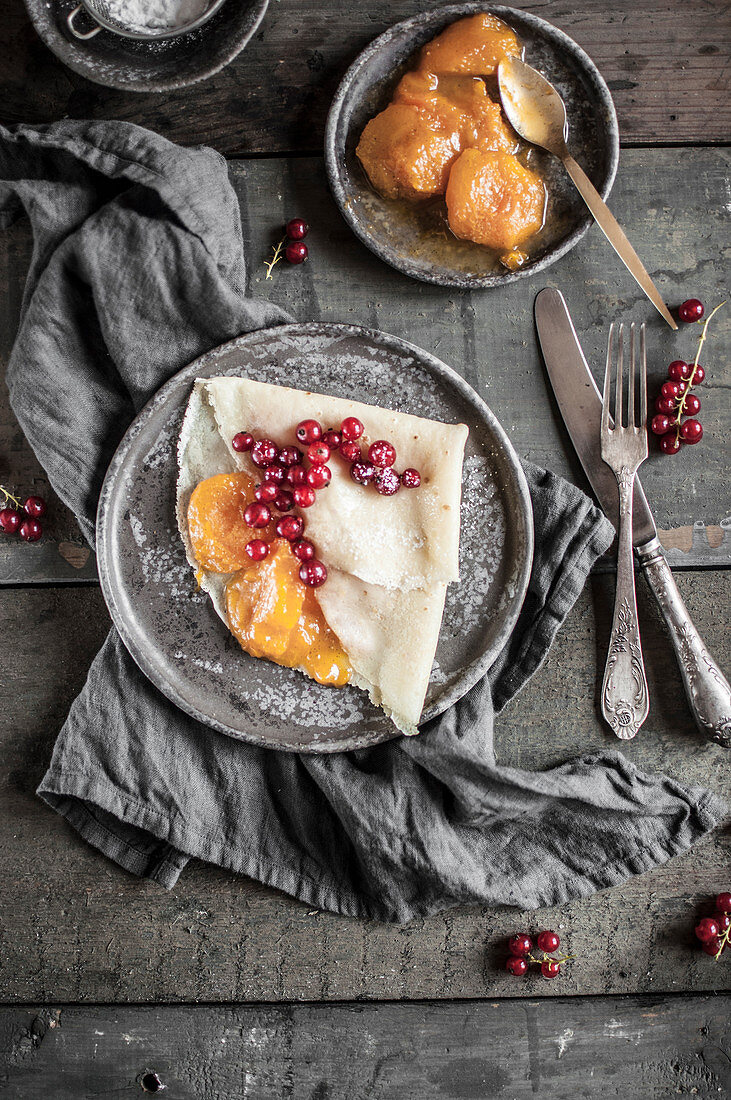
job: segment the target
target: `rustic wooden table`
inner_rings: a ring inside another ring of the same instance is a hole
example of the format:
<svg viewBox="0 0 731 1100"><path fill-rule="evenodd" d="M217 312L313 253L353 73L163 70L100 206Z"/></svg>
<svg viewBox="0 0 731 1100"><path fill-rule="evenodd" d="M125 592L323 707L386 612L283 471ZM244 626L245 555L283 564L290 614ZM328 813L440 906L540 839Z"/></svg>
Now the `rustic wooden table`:
<svg viewBox="0 0 731 1100"><path fill-rule="evenodd" d="M0 716L0 934L0 1093L12 1098L139 1096L145 1071L157 1071L172 1098L414 1098L726 1095L729 1088L729 962L716 963L695 948L692 925L718 889L730 887L728 842L721 830L687 855L613 890L538 915L464 907L399 928L317 912L252 881L200 864L188 869L172 894L132 878L89 848L34 796L58 729L109 626L93 559L71 516L56 501L42 542L0 541L0 651L5 689ZM657 320L597 229L543 277L490 292L458 293L412 282L381 264L350 235L328 195L320 152L327 105L344 69L364 45L394 21L438 4L431 0L373 0L351 11L330 0L274 0L254 42L230 67L203 85L169 95L126 94L92 85L64 68L37 39L20 0L0 0L0 121L44 122L65 117L119 118L146 125L179 142L211 144L226 155L242 209L250 293L278 301L299 318L362 322L417 342L457 368L493 407L520 453L584 484L546 388L532 325L532 297L545 284L563 289L593 368L599 373L607 325L616 316L650 320L651 378L658 384L670 359L693 354L696 330L673 335ZM731 29L727 7L714 0L525 1L519 5L556 23L590 52L615 95L624 147L611 204L670 303L696 294L712 305L726 298L731 100L726 77ZM642 475L683 595L710 649L729 668L728 597L731 509L727 479L729 374L723 365L731 324L728 308L710 333L703 399L704 441L673 459L653 454ZM599 564L558 638L545 666L499 721L496 744L502 761L536 769L608 742L597 716L597 677L609 630L613 584L608 563ZM728 792L728 762L721 749L703 741L691 721L662 624L641 581L639 595L652 713L639 738L622 749L640 767ZM578 957L557 983L511 979L502 968L506 933L542 926L562 930ZM0 364L12 347L32 244L27 223L0 235ZM45 479L4 400L0 412L0 482L51 495ZM280 224L295 213L311 222L311 263L265 282L262 261Z"/></svg>

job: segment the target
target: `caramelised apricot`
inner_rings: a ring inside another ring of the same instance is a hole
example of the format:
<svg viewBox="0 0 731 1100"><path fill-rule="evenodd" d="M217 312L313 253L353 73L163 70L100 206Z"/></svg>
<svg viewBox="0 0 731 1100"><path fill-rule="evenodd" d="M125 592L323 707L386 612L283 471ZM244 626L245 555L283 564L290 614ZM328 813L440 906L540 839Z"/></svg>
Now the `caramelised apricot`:
<svg viewBox="0 0 731 1100"><path fill-rule="evenodd" d="M374 188L386 197L413 200L425 199L444 193L451 165L462 149L459 127L453 119L443 120L409 103L393 103L367 123L356 152Z"/></svg>
<svg viewBox="0 0 731 1100"><path fill-rule="evenodd" d="M351 671L347 657L337 638L329 628L313 592L307 589L298 576L299 563L292 553L290 544L282 539L275 539L267 558L254 568L241 571L229 581L226 590L226 605L230 629L243 648L255 657L265 658L284 666L304 668L312 678L323 684L341 686L349 681Z"/></svg>
<svg viewBox="0 0 731 1100"><path fill-rule="evenodd" d="M525 167L512 155L502 152L467 149L458 158L452 168L446 193L449 224L456 236L488 246L501 252L510 252L538 231L543 223L545 204L545 188L540 178Z"/></svg>
<svg viewBox="0 0 731 1100"><path fill-rule="evenodd" d="M234 572L252 564L246 552L246 543L255 536L267 538L266 530L254 532L245 522L244 510L254 499L254 482L246 472L240 471L235 473L215 475L199 483L192 493L188 507L188 528L196 560L205 569L222 573Z"/></svg>
<svg viewBox="0 0 731 1100"><path fill-rule="evenodd" d="M441 76L421 70L406 73L394 92L393 102L409 104L436 117L443 126L459 133L461 148L473 147L514 152L518 146L517 136L504 119L499 105L490 98L484 81L475 77L456 74Z"/></svg>
<svg viewBox="0 0 731 1100"><path fill-rule="evenodd" d="M512 29L495 16L485 13L467 17L449 25L444 31L423 47L420 56L419 68L438 75L446 73L459 73L485 77L494 74L500 61L507 56L521 56L522 50L516 34Z"/></svg>

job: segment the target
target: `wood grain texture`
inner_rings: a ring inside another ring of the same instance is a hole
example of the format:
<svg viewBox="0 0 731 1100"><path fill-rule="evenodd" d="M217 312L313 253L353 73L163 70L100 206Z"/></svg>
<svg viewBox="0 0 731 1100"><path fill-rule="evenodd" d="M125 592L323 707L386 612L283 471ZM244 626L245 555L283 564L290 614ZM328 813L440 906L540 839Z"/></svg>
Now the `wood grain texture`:
<svg viewBox="0 0 731 1100"><path fill-rule="evenodd" d="M250 293L276 301L300 320L342 321L382 329L427 348L462 373L498 415L519 454L587 486L551 398L535 338L532 310L534 295L544 285L558 286L564 292L595 375L601 380L606 332L611 319L648 319L650 393L658 391L670 359L694 355L697 330L685 326L675 335L657 317L597 229L591 229L582 243L540 278L489 291L461 293L413 281L384 265L353 237L330 199L320 159L234 161L230 175L241 203ZM730 160L728 150L637 150L624 153L611 202L669 303L697 293L710 305L729 297L725 200ZM731 306L714 317L704 357L708 377L700 392L705 433L702 443L671 459L660 455L654 443L641 477L670 549L671 565L682 568L711 567L731 563L731 494L728 481L727 389L730 383ZM43 541L30 546L8 537L0 539L0 584L93 581L97 573L73 518L55 501ZM19 222L0 236L0 371L4 372L16 331L31 242L27 223ZM47 482L5 401L0 404L0 482L24 491L49 492ZM313 225L308 241L312 259L301 268L279 265L267 282L263 262L284 221L297 212Z"/></svg>
<svg viewBox="0 0 731 1100"><path fill-rule="evenodd" d="M147 126L178 142L211 144L227 156L320 151L329 103L346 68L368 43L394 23L443 4L442 0L375 0L353 7L312 0L272 0L261 30L234 63L203 84L168 94L127 93L98 86L65 68L38 39L20 0L0 0L0 119L5 122L45 122L64 117L121 119ZM731 42L731 21L727 5L711 0L619 0L585 0L573 5L561 0L524 0L513 5L545 18L574 38L590 55L606 79L616 103L624 144L723 142L731 137L731 107L726 79Z"/></svg>
<svg viewBox="0 0 731 1100"><path fill-rule="evenodd" d="M729 835L721 829L685 855L649 873L587 899L534 914L484 907L462 907L399 927L319 912L245 878L197 862L188 867L172 893L133 878L79 840L75 832L35 797L34 791L45 770L56 734L109 625L100 592L93 587L0 591L0 641L4 681L14 689L4 697L0 723L0 999L6 1002L310 1001L560 996L579 994L722 990L728 986L728 962L717 964L698 949L692 930L718 890L728 888ZM497 753L502 762L538 769L583 752L616 747L645 771L664 771L686 783L701 783L720 793L730 790L728 754L700 739L686 709L676 668L644 584L640 588L640 611L652 709L641 736L624 747L605 733L596 716L601 662L611 625L611 578L595 576L565 624L543 669L497 721ZM577 956L558 981L517 981L504 971L506 936L519 928L554 927ZM717 609L728 605L730 574L716 571L680 575L678 583L701 632L721 662L729 663L729 637Z"/></svg>
<svg viewBox="0 0 731 1100"><path fill-rule="evenodd" d="M717 1100L730 1090L731 997L692 997L678 998L636 997L504 1001L498 1003L270 1006L115 1008L108 1007L0 1008L0 1087L7 1100L47 1095L56 1100L90 1100L99 1096L140 1097L149 1075L156 1074L171 1100L306 1100L486 1100L495 1096L517 1100L615 1097L660 1100L679 1094Z"/></svg>

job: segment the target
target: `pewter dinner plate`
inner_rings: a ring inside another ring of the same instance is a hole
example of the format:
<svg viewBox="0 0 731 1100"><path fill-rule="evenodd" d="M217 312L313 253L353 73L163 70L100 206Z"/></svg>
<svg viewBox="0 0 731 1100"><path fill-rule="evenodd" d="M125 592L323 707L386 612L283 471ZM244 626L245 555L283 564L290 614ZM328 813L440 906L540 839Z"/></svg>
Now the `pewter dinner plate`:
<svg viewBox="0 0 731 1100"><path fill-rule="evenodd" d="M537 16L508 7L472 2L451 5L423 13L396 25L374 40L356 59L343 78L328 115L325 144L326 166L331 190L346 221L361 241L385 262L415 279L442 285L470 289L502 285L540 272L569 251L584 236L592 219L561 164L547 153L531 149L531 164L545 179L549 195L546 222L529 261L515 273L503 268L489 249L456 238L449 229L442 204L438 202L423 207L384 199L373 190L354 152L367 122L386 107L401 76L413 66L420 48L453 22L470 15L490 12L515 29L525 48L525 60L548 78L564 98L569 126L569 147L605 200L615 179L619 154L619 136L615 109L608 87L587 54L566 34Z"/></svg>
<svg viewBox="0 0 731 1100"><path fill-rule="evenodd" d="M424 713L424 721L439 714L465 694L488 669L513 628L526 591L532 560L532 512L525 477L506 435L485 403L453 370L428 353L391 335L350 326L315 323L286 325L244 336L215 350L188 366L161 388L130 427L110 465L101 494L97 520L97 553L101 584L112 618L133 658L155 685L183 710L225 734L263 746L292 751L330 752L367 747L400 735L391 722L359 689L323 687L295 671L246 655L215 613L207 596L198 590L176 526L177 439L194 378L238 374L263 381L345 397L445 421L466 423L470 430L465 460L461 517L460 583L449 586L441 632Z"/></svg>

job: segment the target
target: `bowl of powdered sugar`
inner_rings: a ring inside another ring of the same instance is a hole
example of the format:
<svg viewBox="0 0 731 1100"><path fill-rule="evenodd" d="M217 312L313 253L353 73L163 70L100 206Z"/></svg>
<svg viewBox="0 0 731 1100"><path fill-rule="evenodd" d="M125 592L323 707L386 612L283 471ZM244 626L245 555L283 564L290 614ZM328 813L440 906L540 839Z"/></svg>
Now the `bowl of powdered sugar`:
<svg viewBox="0 0 731 1100"><path fill-rule="evenodd" d="M200 81L219 71L241 51L258 28L268 5L268 0L24 0L36 30L47 46L69 67L96 83L122 89L144 92L167 91Z"/></svg>

